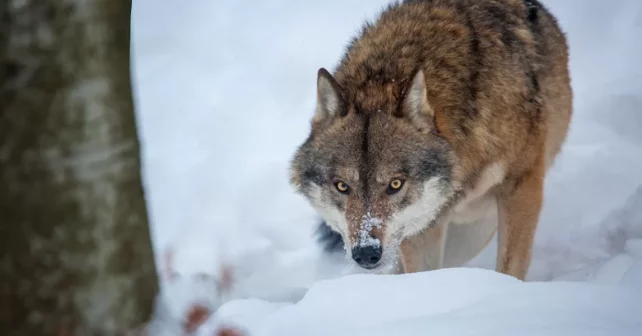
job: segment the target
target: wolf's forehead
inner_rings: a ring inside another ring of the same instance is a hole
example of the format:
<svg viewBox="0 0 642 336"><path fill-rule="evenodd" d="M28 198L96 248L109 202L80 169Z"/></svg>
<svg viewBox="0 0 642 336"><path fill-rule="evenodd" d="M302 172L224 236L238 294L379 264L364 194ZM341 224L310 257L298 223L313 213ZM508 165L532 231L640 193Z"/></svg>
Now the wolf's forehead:
<svg viewBox="0 0 642 336"><path fill-rule="evenodd" d="M399 127L393 117L386 115L384 111L376 114L364 115L359 122L360 124L349 132L345 132L339 141L344 148L344 152L349 155L347 160L360 165L362 169L371 170L375 170L381 165L385 166L388 160L393 160L399 156L402 152L403 147L407 147L403 138L399 136Z"/></svg>
<svg viewBox="0 0 642 336"><path fill-rule="evenodd" d="M367 162L364 160L356 164L340 164L335 170L338 175L339 176L353 182L360 181L366 183L366 182L387 183L391 176L395 174L400 173L401 169L399 165L386 165L376 162Z"/></svg>
<svg viewBox="0 0 642 336"><path fill-rule="evenodd" d="M354 181L375 180L383 183L383 180L389 179L391 174L398 173L408 151L408 144L400 133L404 133L397 120L384 111L372 114L363 114L349 115L344 122L338 122L330 128L324 136L318 139L317 145L319 150L318 155L325 157L325 161L332 173L342 178Z"/></svg>
<svg viewBox="0 0 642 336"><path fill-rule="evenodd" d="M338 175L351 181L359 181L360 177L358 166L354 165L343 165L339 167L337 167L337 171Z"/></svg>

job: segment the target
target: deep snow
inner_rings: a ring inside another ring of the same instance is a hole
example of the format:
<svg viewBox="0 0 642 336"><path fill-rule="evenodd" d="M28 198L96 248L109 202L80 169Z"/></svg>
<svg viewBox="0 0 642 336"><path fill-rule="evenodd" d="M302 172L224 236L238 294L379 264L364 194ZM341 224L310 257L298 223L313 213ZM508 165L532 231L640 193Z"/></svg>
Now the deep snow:
<svg viewBox="0 0 642 336"><path fill-rule="evenodd" d="M245 325L250 335L383 335L507 335L606 335L639 335L642 327L640 289L626 288L599 285L556 282L524 283L513 278L490 271L477 269L445 269L439 271L398 276L355 275L315 285L300 303L275 305L272 311L266 312L266 307L261 307L263 314L247 315L258 308L253 301L239 301L222 307L218 319Z"/></svg>
<svg viewBox="0 0 642 336"><path fill-rule="evenodd" d="M331 259L320 259L311 234L316 222L314 211L288 186L287 167L294 150L306 137L315 101L316 69L334 67L347 41L366 18L372 18L388 0L340 0L322 1L273 0L251 3L235 1L134 0L132 30L135 96L143 151L144 174L158 264L163 269L163 253L168 246L175 246L174 269L186 277L170 285L161 278L173 315L181 315L189 305L202 299L214 309L226 300L251 297L255 299L229 302L221 307L220 316L258 328L261 335L288 335L282 328L292 325L299 335L330 327L354 336L350 328L364 327L358 333L412 335L417 332L448 330L450 335L498 332L539 335L568 334L626 334L636 321L640 324L642 313L642 239L642 213L642 45L642 3L636 0L573 0L544 2L558 18L569 39L575 110L568 141L546 183L545 200L529 279L554 282L521 283L494 273L465 268L398 277L354 276L323 282L318 281L352 272ZM221 263L233 264L238 284L229 297L217 297L215 283L207 277L188 277L203 272L219 277ZM493 269L494 243L470 265ZM497 314L511 323L496 328ZM299 304L287 303L299 300L313 284L317 284ZM569 284L561 281L589 282L593 284Z"/></svg>

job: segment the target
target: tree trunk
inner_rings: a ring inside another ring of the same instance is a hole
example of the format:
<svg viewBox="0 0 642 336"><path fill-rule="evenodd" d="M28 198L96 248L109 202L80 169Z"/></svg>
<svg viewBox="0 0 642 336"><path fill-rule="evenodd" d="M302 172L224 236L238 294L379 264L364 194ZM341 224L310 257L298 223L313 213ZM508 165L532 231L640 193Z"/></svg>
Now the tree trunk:
<svg viewBox="0 0 642 336"><path fill-rule="evenodd" d="M158 286L140 171L139 145L130 84L130 0L6 0L0 2L0 333L6 335L121 335L149 319Z"/></svg>

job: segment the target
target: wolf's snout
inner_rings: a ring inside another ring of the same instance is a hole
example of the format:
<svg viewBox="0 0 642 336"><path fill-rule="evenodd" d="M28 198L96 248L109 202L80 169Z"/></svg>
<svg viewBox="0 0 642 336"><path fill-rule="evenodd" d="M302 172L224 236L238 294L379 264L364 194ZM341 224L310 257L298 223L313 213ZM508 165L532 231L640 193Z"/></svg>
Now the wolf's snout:
<svg viewBox="0 0 642 336"><path fill-rule="evenodd" d="M374 267L381 260L382 254L382 249L380 245L376 246L357 246L352 249L352 257L354 261L362 267L369 269Z"/></svg>

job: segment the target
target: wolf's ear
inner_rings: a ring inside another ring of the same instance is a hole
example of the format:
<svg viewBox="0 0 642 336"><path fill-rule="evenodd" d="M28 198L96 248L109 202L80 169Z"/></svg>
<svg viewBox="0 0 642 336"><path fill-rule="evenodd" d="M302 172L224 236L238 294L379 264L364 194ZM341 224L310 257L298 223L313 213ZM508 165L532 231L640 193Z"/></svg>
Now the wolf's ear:
<svg viewBox="0 0 642 336"><path fill-rule="evenodd" d="M424 74L422 69L419 69L414 75L412 80L405 93L402 108L402 115L400 116L407 118L410 122L421 130L421 131L430 130L434 127L434 111L428 100Z"/></svg>
<svg viewBox="0 0 642 336"><path fill-rule="evenodd" d="M340 92L340 88L330 73L324 68L320 68L318 71L317 84L317 104L315 114L313 119L313 123L317 124L321 122L327 121L332 119L340 114L343 108L343 101Z"/></svg>

